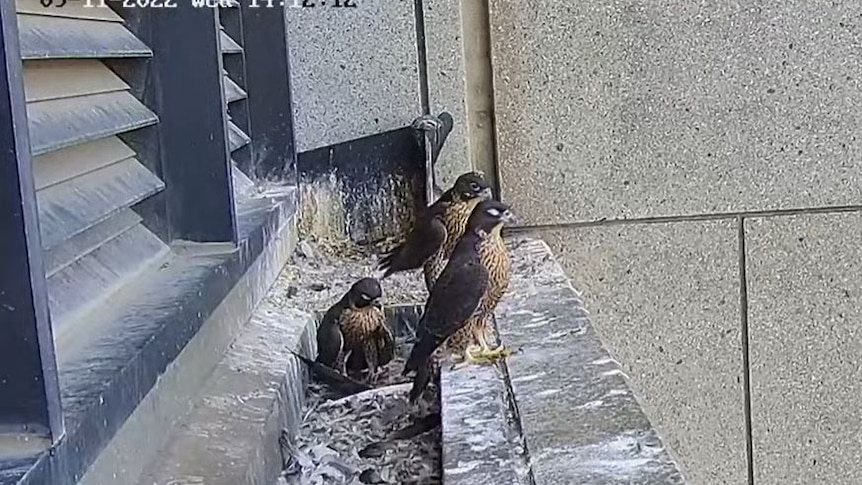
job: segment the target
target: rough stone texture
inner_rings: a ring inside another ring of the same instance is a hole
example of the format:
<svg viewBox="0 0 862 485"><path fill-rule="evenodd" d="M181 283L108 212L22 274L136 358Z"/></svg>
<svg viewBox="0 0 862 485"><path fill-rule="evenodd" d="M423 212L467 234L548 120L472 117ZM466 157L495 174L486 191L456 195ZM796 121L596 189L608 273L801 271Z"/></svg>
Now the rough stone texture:
<svg viewBox="0 0 862 485"><path fill-rule="evenodd" d="M746 235L753 435L755 480L758 485L856 484L862 482L862 417L859 410L859 399L862 394L862 368L858 362L862 344L862 294L858 277L862 271L862 215L858 213L746 219Z"/></svg>
<svg viewBox="0 0 862 485"><path fill-rule="evenodd" d="M492 2L492 43L495 71L496 121L504 198L516 204L526 224L569 222L604 218L626 218L856 204L862 203L862 137L858 136L862 115L860 2L687 2L608 0L563 3L532 0L517 2Z"/></svg>
<svg viewBox="0 0 862 485"><path fill-rule="evenodd" d="M283 428L296 435L302 418L302 403L304 398L305 380L303 365L290 353L290 349L313 348L313 321L310 314L296 310L280 309L268 301L262 303L243 332L213 372L188 418L179 425L157 458L144 471L138 483L142 485L168 485L186 483L270 485L283 469L278 440Z"/></svg>
<svg viewBox="0 0 862 485"><path fill-rule="evenodd" d="M290 43L291 69L297 151L304 151L407 126L421 113L414 9L412 1L356 0L357 8L334 8L332 2L312 8L286 8Z"/></svg>
<svg viewBox="0 0 862 485"><path fill-rule="evenodd" d="M528 485L528 469L523 441L513 410L511 394L500 366L472 366L454 370L445 365L441 370L440 394L441 401L443 453L443 477L445 485L471 485L486 484L509 485Z"/></svg>
<svg viewBox="0 0 862 485"><path fill-rule="evenodd" d="M550 244L591 310L593 323L614 357L620 362L645 410L682 464L693 483L738 485L747 481L745 445L744 397L739 300L738 227L734 221L711 221L658 224L632 224L548 231L540 233Z"/></svg>
<svg viewBox="0 0 862 485"><path fill-rule="evenodd" d="M685 480L628 387L623 373L602 345L588 318L581 300L544 242L532 240L516 240L513 245L514 275L510 291L496 312L502 341L520 352L508 358L507 364L536 485L579 484L683 484Z"/></svg>
<svg viewBox="0 0 862 485"><path fill-rule="evenodd" d="M424 0L426 45L428 66L429 99L431 112L435 114L445 110L453 115L454 126L441 153L437 166L438 183L444 190L453 184L458 175L471 169L467 145L465 90L465 78L460 3L449 0Z"/></svg>

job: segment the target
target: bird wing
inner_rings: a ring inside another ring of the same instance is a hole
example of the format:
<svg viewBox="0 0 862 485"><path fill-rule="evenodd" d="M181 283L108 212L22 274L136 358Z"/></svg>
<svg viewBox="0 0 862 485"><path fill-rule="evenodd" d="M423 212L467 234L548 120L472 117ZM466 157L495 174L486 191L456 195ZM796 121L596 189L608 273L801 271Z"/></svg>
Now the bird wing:
<svg viewBox="0 0 862 485"><path fill-rule="evenodd" d="M343 310L341 303L343 302L338 302L329 309L323 317L317 330L317 341L318 351L317 362L321 363L330 367L334 366L344 347L344 337L338 324L338 321Z"/></svg>
<svg viewBox="0 0 862 485"><path fill-rule="evenodd" d="M386 365L394 358L395 348L395 340L392 332L388 325L384 324L378 332L378 350L380 362L380 365Z"/></svg>
<svg viewBox="0 0 862 485"><path fill-rule="evenodd" d="M384 278L396 272L416 269L422 266L425 261L432 257L446 241L447 235L445 226L439 218L432 215L417 223L409 234L405 242L383 257L378 266L385 271Z"/></svg>
<svg viewBox="0 0 862 485"><path fill-rule="evenodd" d="M464 325L477 309L482 297L487 290L489 282L489 274L477 257L468 259L452 257L438 279L426 305L425 313L422 318L425 330L430 333L441 338L445 339Z"/></svg>
<svg viewBox="0 0 862 485"><path fill-rule="evenodd" d="M477 309L489 286L489 275L474 250L465 250L465 245L459 245L446 267L438 279L426 304L425 310L417 329L417 341L405 366L404 373L421 368L438 346L459 329L464 326Z"/></svg>

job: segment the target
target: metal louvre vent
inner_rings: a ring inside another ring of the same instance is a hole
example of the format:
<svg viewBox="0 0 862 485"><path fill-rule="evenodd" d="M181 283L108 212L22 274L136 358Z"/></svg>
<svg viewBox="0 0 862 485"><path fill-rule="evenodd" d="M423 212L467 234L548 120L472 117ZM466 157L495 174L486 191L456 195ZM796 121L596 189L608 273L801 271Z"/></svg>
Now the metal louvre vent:
<svg viewBox="0 0 862 485"><path fill-rule="evenodd" d="M220 31L219 36L219 43L225 69L223 73L223 93L224 101L227 111L227 135L229 150L231 154L232 175L234 191L237 195L248 194L254 187L254 182L240 169L240 165L249 160L250 156L250 150L249 123L247 111L247 93L241 85L245 82L244 49L236 39L242 39L242 22L240 9L238 3L233 2L230 6L219 8Z"/></svg>
<svg viewBox="0 0 862 485"><path fill-rule="evenodd" d="M152 57L152 51L124 26L122 18L109 8L87 8L69 1L63 8L45 8L36 0L16 0L22 56L24 60L24 82L42 246L46 250L45 264L51 313L56 329L77 312L102 299L167 251L167 246L144 226L132 206L163 190L164 183L138 160L136 152L121 139L126 133L158 123L158 117L131 93L129 85L103 63L102 59Z"/></svg>

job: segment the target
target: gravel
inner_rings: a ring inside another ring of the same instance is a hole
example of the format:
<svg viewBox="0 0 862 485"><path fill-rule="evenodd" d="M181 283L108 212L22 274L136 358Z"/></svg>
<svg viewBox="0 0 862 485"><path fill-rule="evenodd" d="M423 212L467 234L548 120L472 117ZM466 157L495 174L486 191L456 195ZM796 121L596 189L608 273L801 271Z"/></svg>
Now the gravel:
<svg viewBox="0 0 862 485"><path fill-rule="evenodd" d="M312 382L309 386L300 434L293 441L285 434L280 441L285 462L285 470L280 480L281 485L367 484L441 484L441 452L439 388L433 383L418 402L412 405L407 401L411 381L400 374L410 344L399 338L395 358L383 370L374 384L374 389L340 399L333 395L324 385ZM322 244L304 239L292 260L287 265L275 285L285 291L271 296L277 305L312 312L323 311L340 298L355 281L365 276L377 276L375 251L367 251L348 244ZM426 297L424 283L418 273L394 275L381 282L386 304L420 304Z"/></svg>
<svg viewBox="0 0 862 485"><path fill-rule="evenodd" d="M280 306L308 311L323 311L343 296L354 282L364 277L380 277L382 273L375 269L380 247L366 249L347 243L339 244L319 243L309 240L303 240L298 244L303 250L297 251L286 265L275 283L275 287L284 289L283 293L272 295L273 301ZM423 303L428 296L419 271L392 275L381 282L385 305Z"/></svg>

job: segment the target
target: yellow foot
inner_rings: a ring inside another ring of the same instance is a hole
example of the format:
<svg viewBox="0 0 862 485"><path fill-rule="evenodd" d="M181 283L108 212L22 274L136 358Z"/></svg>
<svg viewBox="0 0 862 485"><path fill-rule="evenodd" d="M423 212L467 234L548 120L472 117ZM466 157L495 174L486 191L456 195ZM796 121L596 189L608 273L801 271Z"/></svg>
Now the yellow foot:
<svg viewBox="0 0 862 485"><path fill-rule="evenodd" d="M470 364L469 359L466 353L463 355L457 353L453 353L450 357L450 361L451 365L449 366L450 371L459 369L465 367Z"/></svg>
<svg viewBox="0 0 862 485"><path fill-rule="evenodd" d="M472 346L468 347L466 353L467 359L470 363L482 365L492 364L501 359L507 357L512 354L513 351L502 345L493 349L477 346Z"/></svg>

